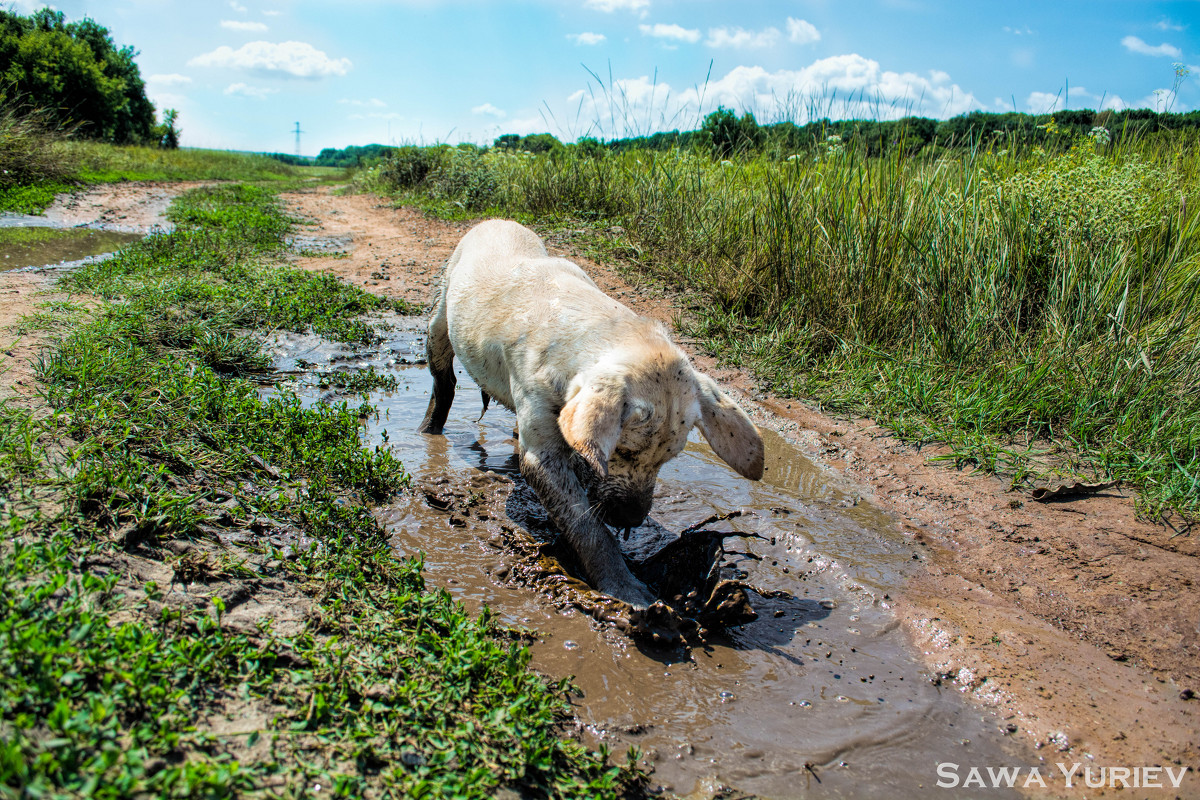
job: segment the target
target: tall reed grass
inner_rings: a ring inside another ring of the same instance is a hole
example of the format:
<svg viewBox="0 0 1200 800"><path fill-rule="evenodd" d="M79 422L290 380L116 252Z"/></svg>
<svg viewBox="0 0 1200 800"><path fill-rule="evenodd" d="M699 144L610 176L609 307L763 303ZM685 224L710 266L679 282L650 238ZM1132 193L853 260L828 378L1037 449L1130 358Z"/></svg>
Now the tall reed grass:
<svg viewBox="0 0 1200 800"><path fill-rule="evenodd" d="M575 149L539 156L464 148L415 149L398 157L427 162L418 181L396 180L395 160L360 175L360 184L457 214L500 213L547 221L568 218L621 226L626 250L644 270L694 293L690 327L726 358L750 364L778 391L814 399L825 407L871 413L906 437L950 442L954 460L1008 473L1016 485L1038 471L1102 472L1141 486L1150 509L1175 508L1200 514L1200 164L1195 135L1122 136L1116 148L1097 130L1092 138L1053 137L1045 147L998 135L936 158L915 158L901 150L873 159L833 137L818 147L779 159L716 160L694 151L640 151L589 156ZM452 166L477 192L464 194L445 178Z"/></svg>

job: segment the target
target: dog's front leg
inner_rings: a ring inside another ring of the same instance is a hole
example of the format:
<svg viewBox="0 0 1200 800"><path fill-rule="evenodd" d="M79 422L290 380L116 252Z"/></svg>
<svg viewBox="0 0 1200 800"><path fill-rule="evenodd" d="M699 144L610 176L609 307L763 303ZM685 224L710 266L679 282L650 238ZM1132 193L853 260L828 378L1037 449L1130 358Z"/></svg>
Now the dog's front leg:
<svg viewBox="0 0 1200 800"><path fill-rule="evenodd" d="M544 504L551 519L563 533L581 561L589 582L600 591L640 609L648 607L655 599L649 589L630 572L614 536L589 505L587 492L570 466L571 450L557 433L557 428L548 435L539 425L521 420L520 425L521 465L522 474Z"/></svg>

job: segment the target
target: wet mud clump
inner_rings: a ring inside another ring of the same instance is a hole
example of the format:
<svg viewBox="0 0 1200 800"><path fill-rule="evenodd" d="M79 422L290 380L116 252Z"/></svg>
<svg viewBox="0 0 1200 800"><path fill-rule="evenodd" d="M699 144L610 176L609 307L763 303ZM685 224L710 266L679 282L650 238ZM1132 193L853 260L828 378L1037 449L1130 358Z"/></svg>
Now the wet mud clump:
<svg viewBox="0 0 1200 800"><path fill-rule="evenodd" d="M746 585L732 575L733 568L726 563L725 538L746 535L731 531L712 531L697 527L682 532L680 536L644 561L629 564L635 575L653 589L660 600L644 611L636 611L631 614L629 632L633 635L660 644L703 643L708 633L753 621L759 617L751 605Z"/></svg>
<svg viewBox="0 0 1200 800"><path fill-rule="evenodd" d="M496 576L502 580L519 583L544 592L561 605L572 606L642 642L662 646L703 645L710 634L758 619L750 600L751 586L742 582L739 571L727 561L729 538L753 536L742 532L710 530L706 526L738 516L739 512L714 516L675 535L653 522L627 533L622 542L631 571L651 588L659 601L640 611L597 591L576 576L583 574L574 552L556 530L532 490L517 477L510 481L486 472L463 481L442 477L419 487L429 507L447 514L451 526L465 526L467 518L500 521L498 545L513 557ZM503 503L505 510L487 508L491 503Z"/></svg>

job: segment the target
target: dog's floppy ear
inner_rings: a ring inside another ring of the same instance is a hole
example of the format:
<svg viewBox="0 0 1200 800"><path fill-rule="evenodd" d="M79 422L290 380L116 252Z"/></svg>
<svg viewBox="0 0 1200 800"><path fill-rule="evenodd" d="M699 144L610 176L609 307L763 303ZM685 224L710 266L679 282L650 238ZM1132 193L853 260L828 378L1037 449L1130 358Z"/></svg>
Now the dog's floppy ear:
<svg viewBox="0 0 1200 800"><path fill-rule="evenodd" d="M624 404L624 381L608 378L593 378L585 383L572 387L568 394L568 399L558 415L559 428L566 442L587 461L600 476L607 477L609 461L620 437L622 424L621 416Z"/></svg>
<svg viewBox="0 0 1200 800"><path fill-rule="evenodd" d="M723 393L712 379L700 373L696 373L696 379L699 389L701 416L697 424L705 438L718 456L742 476L754 480L762 479L764 467L764 447L760 434L745 412Z"/></svg>

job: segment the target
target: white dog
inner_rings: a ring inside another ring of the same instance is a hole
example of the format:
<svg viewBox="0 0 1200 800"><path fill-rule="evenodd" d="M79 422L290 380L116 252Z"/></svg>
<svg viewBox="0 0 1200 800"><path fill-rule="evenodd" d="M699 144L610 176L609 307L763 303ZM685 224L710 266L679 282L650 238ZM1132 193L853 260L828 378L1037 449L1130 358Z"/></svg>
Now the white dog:
<svg viewBox="0 0 1200 800"><path fill-rule="evenodd" d="M433 395L420 430L440 435L454 397L454 355L483 390L484 409L492 397L517 414L521 471L579 557L590 582L601 591L641 609L655 601L648 588L630 573L609 525L628 528L640 525L650 510L657 475L663 464L683 451L689 431L697 424L717 455L744 477L760 480L763 470L763 443L752 421L707 376L697 373L660 324L641 317L608 296L572 261L549 256L539 236L516 222L493 220L480 223L466 234L448 261L427 341L428 364L434 379Z"/></svg>

